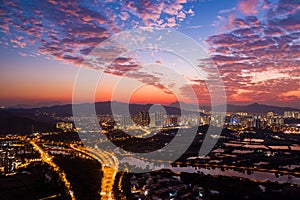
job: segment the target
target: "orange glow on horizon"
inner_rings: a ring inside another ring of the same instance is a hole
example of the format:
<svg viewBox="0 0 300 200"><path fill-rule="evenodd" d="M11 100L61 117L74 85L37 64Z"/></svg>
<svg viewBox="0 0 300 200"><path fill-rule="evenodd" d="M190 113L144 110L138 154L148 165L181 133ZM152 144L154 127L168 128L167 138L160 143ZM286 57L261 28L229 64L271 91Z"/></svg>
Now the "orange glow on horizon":
<svg viewBox="0 0 300 200"><path fill-rule="evenodd" d="M168 104L176 101L179 99L173 94L168 94L165 92L153 86L148 85L141 88L140 88L133 93L130 98L129 103L141 103L145 104L149 103L164 104Z"/></svg>

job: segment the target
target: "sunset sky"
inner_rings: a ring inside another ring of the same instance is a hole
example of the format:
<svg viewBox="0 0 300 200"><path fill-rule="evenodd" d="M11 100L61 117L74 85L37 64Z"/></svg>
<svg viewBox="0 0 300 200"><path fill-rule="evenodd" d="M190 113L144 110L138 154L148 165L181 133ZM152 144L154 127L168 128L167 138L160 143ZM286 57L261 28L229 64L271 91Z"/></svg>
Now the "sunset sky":
<svg viewBox="0 0 300 200"><path fill-rule="evenodd" d="M0 106L10 106L18 104L34 104L39 102L68 103L72 102L73 85L76 75L87 55L97 46L108 38L123 31L146 27L164 28L180 32L198 43L217 66L224 84L228 103L235 104L249 104L254 102L267 104L300 108L300 0L281 0L277 1L265 0L190 0L152 1L148 0L134 1L121 0L61 1L48 0L42 1L17 1L3 0L0 6L0 67ZM209 95L205 83L205 77L199 77L193 73L189 67L172 55L164 53L135 52L130 55L125 55L117 60L111 68L107 68L104 75L100 81L96 94L96 101L114 100L141 103L170 103L179 99L174 96L172 89L177 91L182 100L191 103L184 86L180 85L176 87L176 80L188 76L187 81L195 91L200 104L210 104ZM143 85L129 94L126 87L135 84ZM183 72L175 74L164 70L165 65ZM82 94L82 102L85 102L85 94Z"/></svg>

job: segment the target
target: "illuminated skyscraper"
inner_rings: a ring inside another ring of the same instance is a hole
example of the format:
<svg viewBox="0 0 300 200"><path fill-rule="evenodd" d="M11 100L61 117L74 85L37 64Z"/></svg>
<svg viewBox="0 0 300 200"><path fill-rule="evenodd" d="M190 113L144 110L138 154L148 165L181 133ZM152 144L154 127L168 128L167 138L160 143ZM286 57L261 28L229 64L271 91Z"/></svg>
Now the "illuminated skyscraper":
<svg viewBox="0 0 300 200"><path fill-rule="evenodd" d="M138 113L136 120L136 124L140 126L149 126L150 121L150 117L148 112L146 111L142 111Z"/></svg>
<svg viewBox="0 0 300 200"><path fill-rule="evenodd" d="M163 113L161 112L155 112L155 126L162 126L163 124Z"/></svg>

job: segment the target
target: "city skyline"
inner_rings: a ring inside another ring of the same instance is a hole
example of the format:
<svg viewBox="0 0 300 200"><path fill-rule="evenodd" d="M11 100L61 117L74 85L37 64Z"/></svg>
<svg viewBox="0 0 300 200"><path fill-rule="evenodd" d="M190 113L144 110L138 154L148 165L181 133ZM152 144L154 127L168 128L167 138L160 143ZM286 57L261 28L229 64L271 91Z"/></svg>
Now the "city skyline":
<svg viewBox="0 0 300 200"><path fill-rule="evenodd" d="M284 106L299 108L300 90L299 72L297 68L299 64L299 2L282 0L276 1L248 0L228 1L224 2L208 1L191 1L179 0L167 2L149 1L136 2L114 1L84 2L56 2L51 0L43 2L14 2L4 1L1 7L1 38L0 51L1 61L0 102L1 106L10 106L18 104L34 104L40 102L56 102L71 103L73 86L80 65L89 52L97 45L115 34L125 31L142 27L166 28L177 31L196 41L206 51L217 66L225 86L227 103L231 104L244 105L256 102L269 105ZM159 53L153 56L144 55L139 58L118 59L114 69L106 72L97 92L95 101L105 101L112 100L113 83L121 77L127 77L134 84L142 84L146 86L132 94L129 102L140 103L159 103L168 104L177 100L173 93L166 91L165 85L160 76L156 74L142 73L140 67L152 62L158 67L171 66L175 68L186 67L177 63L172 56ZM195 89L200 105L208 105L210 100L205 83L205 78L196 77L189 82L190 86ZM179 92L187 103L191 103L186 97L185 88L180 88ZM121 101L126 101L125 94L119 94L116 100ZM140 77L126 75L127 71L139 74ZM85 98L82 94L81 100L85 103Z"/></svg>

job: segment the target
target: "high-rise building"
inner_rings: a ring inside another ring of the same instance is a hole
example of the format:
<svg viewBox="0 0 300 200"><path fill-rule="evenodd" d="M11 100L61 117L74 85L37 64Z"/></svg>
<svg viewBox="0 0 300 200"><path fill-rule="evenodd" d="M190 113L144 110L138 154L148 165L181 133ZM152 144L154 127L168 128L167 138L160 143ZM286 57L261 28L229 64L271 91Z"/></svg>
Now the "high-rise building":
<svg viewBox="0 0 300 200"><path fill-rule="evenodd" d="M290 111L284 111L284 118L288 118L292 117L292 112Z"/></svg>
<svg viewBox="0 0 300 200"><path fill-rule="evenodd" d="M284 111L284 118L291 118L300 119L300 112L298 111Z"/></svg>
<svg viewBox="0 0 300 200"><path fill-rule="evenodd" d="M254 125L256 129L260 129L262 125L261 120L261 116L254 116Z"/></svg>
<svg viewBox="0 0 300 200"><path fill-rule="evenodd" d="M148 112L146 111L143 111L139 112L136 118L136 124L140 126L149 126L150 122L150 116Z"/></svg>
<svg viewBox="0 0 300 200"><path fill-rule="evenodd" d="M173 126L174 125L178 125L178 116L174 115L170 115L172 116L168 116L166 124L169 125Z"/></svg>
<svg viewBox="0 0 300 200"><path fill-rule="evenodd" d="M176 116L171 116L170 119L170 123L174 125L177 125L178 123L178 117Z"/></svg>
<svg viewBox="0 0 300 200"><path fill-rule="evenodd" d="M163 123L164 120L163 117L163 113L161 112L155 112L155 120L154 118L155 122L155 126L159 126L158 127L163 125L164 121Z"/></svg>
<svg viewBox="0 0 300 200"><path fill-rule="evenodd" d="M115 118L116 123L122 128L125 128L132 125L132 120L130 115L125 115L123 116L123 115L117 118Z"/></svg>
<svg viewBox="0 0 300 200"><path fill-rule="evenodd" d="M274 113L272 112L267 112L267 118L273 118L274 117Z"/></svg>

